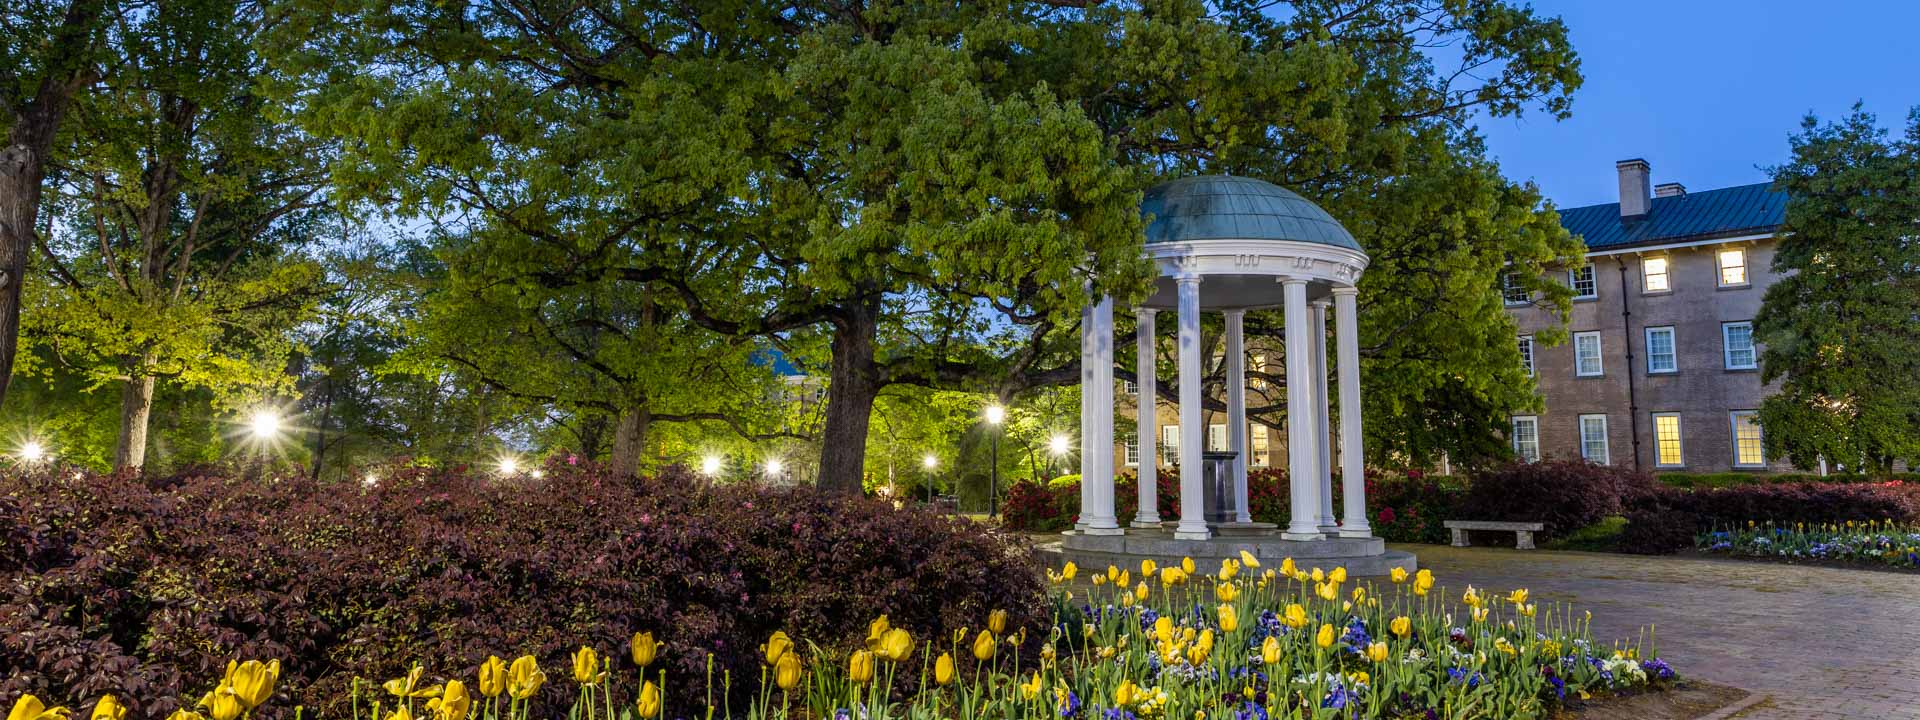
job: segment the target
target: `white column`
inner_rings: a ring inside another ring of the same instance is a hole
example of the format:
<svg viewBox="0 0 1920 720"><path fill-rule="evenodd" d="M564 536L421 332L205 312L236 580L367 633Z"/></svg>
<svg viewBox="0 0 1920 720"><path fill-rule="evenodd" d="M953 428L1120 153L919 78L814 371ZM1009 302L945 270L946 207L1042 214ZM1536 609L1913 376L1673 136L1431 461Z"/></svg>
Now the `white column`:
<svg viewBox="0 0 1920 720"><path fill-rule="evenodd" d="M1087 440L1093 436L1093 419L1095 415L1094 378L1096 364L1094 348L1095 337L1094 322L1094 303L1088 303L1082 308L1081 325L1081 378L1080 427L1077 440L1082 448L1087 447ZM1081 452L1079 470L1082 480L1080 484L1080 511L1075 526L1076 531L1085 532L1095 512L1094 483L1090 481L1097 473L1093 453Z"/></svg>
<svg viewBox="0 0 1920 720"><path fill-rule="evenodd" d="M1315 425L1315 446L1317 453L1316 469L1318 473L1320 507L1318 521L1320 529L1326 534L1338 534L1338 522L1333 509L1332 484L1330 415L1326 341L1327 311L1331 301L1323 299L1311 302L1309 328L1311 332Z"/></svg>
<svg viewBox="0 0 1920 720"><path fill-rule="evenodd" d="M1138 511L1131 524L1137 528L1159 528L1161 521L1157 508L1157 465L1158 433L1156 412L1157 404L1155 316L1158 311L1143 307L1136 310L1137 326L1137 397L1136 401L1138 458Z"/></svg>
<svg viewBox="0 0 1920 720"><path fill-rule="evenodd" d="M1247 439L1245 356L1243 332L1245 310L1233 309L1225 311L1227 378L1227 396L1230 449L1238 455L1233 466L1237 510L1236 521L1242 523L1251 522L1249 507Z"/></svg>
<svg viewBox="0 0 1920 720"><path fill-rule="evenodd" d="M1303 279L1283 278L1286 355L1288 453L1291 508L1290 521L1282 538L1290 540L1318 540L1324 538L1317 521L1319 485L1316 464L1318 457L1311 438L1318 423L1312 412L1313 401L1310 329L1308 325L1307 284Z"/></svg>
<svg viewBox="0 0 1920 720"><path fill-rule="evenodd" d="M1082 476L1082 485L1093 487L1091 516L1082 516L1087 525L1086 532L1093 535L1118 535L1124 532L1117 523L1114 498L1114 366L1114 335L1113 302L1111 296L1102 296L1093 308L1093 362L1092 385L1083 388L1083 394L1091 394L1094 399L1091 436L1084 438L1080 449L1083 459L1091 457L1093 461L1093 474Z"/></svg>
<svg viewBox="0 0 1920 720"><path fill-rule="evenodd" d="M1334 302L1340 417L1340 438L1344 520L1339 534L1343 537L1371 537L1371 532L1366 513L1364 462L1357 325L1357 289L1349 286L1333 288Z"/></svg>
<svg viewBox="0 0 1920 720"><path fill-rule="evenodd" d="M1205 540L1211 536L1204 517L1203 472L1202 377L1199 288L1199 276L1184 275L1177 278L1178 296L1178 353L1180 437L1180 519L1174 538L1185 540Z"/></svg>

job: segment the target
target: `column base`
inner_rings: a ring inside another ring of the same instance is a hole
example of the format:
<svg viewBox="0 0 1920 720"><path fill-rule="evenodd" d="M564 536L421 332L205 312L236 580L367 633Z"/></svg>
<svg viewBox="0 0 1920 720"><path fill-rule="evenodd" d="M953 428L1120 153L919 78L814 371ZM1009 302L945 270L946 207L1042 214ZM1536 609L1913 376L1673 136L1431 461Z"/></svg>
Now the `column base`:
<svg viewBox="0 0 1920 720"><path fill-rule="evenodd" d="M1175 540L1207 540L1211 539L1212 533L1204 524L1196 528L1183 525L1176 529L1173 535Z"/></svg>
<svg viewBox="0 0 1920 720"><path fill-rule="evenodd" d="M1081 534L1095 536L1117 536L1126 534L1124 528L1116 527L1089 527L1078 530Z"/></svg>
<svg viewBox="0 0 1920 720"><path fill-rule="evenodd" d="M1370 538L1372 535L1370 527L1363 525L1358 526L1345 526L1339 532L1339 536L1343 538Z"/></svg>
<svg viewBox="0 0 1920 720"><path fill-rule="evenodd" d="M1162 521L1156 517L1137 517L1130 523L1131 527L1141 529L1162 529Z"/></svg>
<svg viewBox="0 0 1920 720"><path fill-rule="evenodd" d="M1292 541L1318 541L1326 539L1325 534L1318 532L1311 532L1303 533L1288 531L1281 534L1282 539Z"/></svg>

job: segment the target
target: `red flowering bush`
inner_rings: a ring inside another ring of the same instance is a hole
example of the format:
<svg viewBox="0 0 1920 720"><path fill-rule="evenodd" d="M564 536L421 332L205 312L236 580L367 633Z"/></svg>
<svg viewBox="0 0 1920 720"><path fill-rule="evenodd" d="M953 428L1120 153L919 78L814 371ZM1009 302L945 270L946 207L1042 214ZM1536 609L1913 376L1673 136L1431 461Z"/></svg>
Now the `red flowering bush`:
<svg viewBox="0 0 1920 720"><path fill-rule="evenodd" d="M1449 534L1442 524L1446 519L1457 519L1457 509L1465 495L1465 488L1453 477L1421 474L1416 471L1402 475L1386 474L1370 475L1367 480L1367 499L1371 525L1375 535L1392 542L1443 544L1449 541Z"/></svg>
<svg viewBox="0 0 1920 720"><path fill-rule="evenodd" d="M1022 544L966 521L864 499L829 498L807 489L709 485L685 471L640 481L616 479L593 469L555 465L544 480L500 481L458 471L398 471L375 487L207 475L173 478L39 474L0 477L0 699L27 692L72 703L113 692L139 717L165 717L183 700L207 692L230 657L282 660L279 700L263 709L272 718L289 717L295 704L341 717L352 676L398 677L417 659L438 677L468 677L490 655L536 654L553 679L543 696L548 708L567 708L574 686L565 681L568 651L585 644L622 659L630 633L648 629L667 645L658 662L690 698L704 694L709 651L718 670L731 670L737 694L758 686L757 645L776 629L823 643L855 643L878 613L925 639L980 624L995 607L1008 610L1014 627L1044 628L1043 591L1033 556Z"/></svg>
<svg viewBox="0 0 1920 720"><path fill-rule="evenodd" d="M1645 473L1578 460L1507 464L1474 476L1458 511L1461 517L1448 519L1540 522L1544 525L1542 539L1551 539L1593 524L1608 516L1621 514L1629 501L1658 490L1658 481Z"/></svg>

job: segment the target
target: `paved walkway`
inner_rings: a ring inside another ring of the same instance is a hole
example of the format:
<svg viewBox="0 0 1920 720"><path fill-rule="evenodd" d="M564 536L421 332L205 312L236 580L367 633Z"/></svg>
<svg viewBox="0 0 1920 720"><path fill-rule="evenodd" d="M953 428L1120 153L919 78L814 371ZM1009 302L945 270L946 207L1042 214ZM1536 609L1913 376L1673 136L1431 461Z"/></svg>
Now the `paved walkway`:
<svg viewBox="0 0 1920 720"><path fill-rule="evenodd" d="M1596 641L1637 636L1642 625L1655 625L1660 655L1684 674L1769 695L1768 701L1734 716L1740 720L1920 720L1920 575L1723 560L1658 558L1606 554L1433 546L1395 546L1417 553L1421 566L1433 570L1440 584L1456 593L1469 583L1501 592L1525 586L1538 598L1571 602L1594 613Z"/></svg>

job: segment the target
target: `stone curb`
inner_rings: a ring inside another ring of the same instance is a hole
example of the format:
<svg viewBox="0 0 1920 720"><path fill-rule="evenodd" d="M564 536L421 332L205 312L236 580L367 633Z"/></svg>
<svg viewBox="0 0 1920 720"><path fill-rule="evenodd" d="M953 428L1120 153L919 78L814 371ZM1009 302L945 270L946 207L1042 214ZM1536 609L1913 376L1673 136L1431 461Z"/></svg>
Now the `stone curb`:
<svg viewBox="0 0 1920 720"><path fill-rule="evenodd" d="M1767 695L1756 692L1750 692L1745 698L1700 717L1696 720L1728 720L1768 699Z"/></svg>

